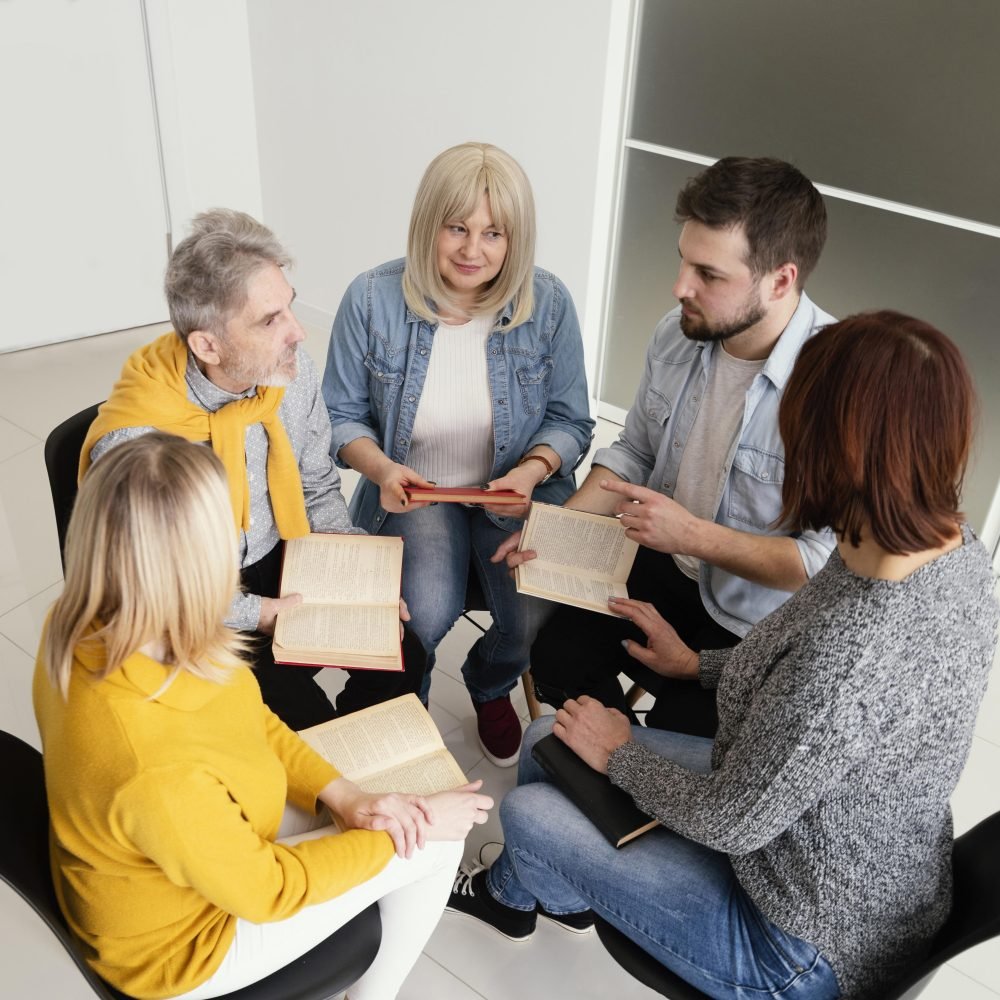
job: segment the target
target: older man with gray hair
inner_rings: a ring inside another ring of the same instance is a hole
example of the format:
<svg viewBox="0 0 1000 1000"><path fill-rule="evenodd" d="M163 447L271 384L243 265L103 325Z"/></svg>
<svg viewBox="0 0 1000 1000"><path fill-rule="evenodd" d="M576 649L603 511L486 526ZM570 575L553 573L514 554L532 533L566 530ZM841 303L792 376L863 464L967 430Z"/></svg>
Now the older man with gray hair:
<svg viewBox="0 0 1000 1000"><path fill-rule="evenodd" d="M243 592L234 597L227 624L251 634L256 676L266 704L293 729L302 729L334 717L334 708L314 679L315 669L275 665L269 641L278 611L301 601L299 595L277 597L283 541L312 532L361 532L352 526L340 487L340 476L329 455L330 427L317 373L307 353L299 347L306 335L291 309L296 294L283 273L292 261L272 232L245 213L215 208L194 218L191 234L177 246L168 265L164 287L174 329L129 357L108 401L102 406L82 449L80 473L115 445L157 429L210 445L225 465L238 533ZM337 701L341 715L419 688L427 660L420 644L407 632L404 637L405 674L355 671Z"/></svg>

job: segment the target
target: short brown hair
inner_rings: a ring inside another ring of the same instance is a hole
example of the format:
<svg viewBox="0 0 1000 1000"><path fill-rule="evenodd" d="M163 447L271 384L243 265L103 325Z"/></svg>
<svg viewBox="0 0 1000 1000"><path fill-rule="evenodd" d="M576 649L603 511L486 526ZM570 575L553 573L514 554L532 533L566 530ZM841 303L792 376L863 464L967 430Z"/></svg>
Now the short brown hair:
<svg viewBox="0 0 1000 1000"><path fill-rule="evenodd" d="M796 285L800 290L817 263L826 240L827 216L822 196L810 181L797 168L779 159L767 158L724 157L688 181L678 195L674 217L680 222L696 221L712 229L732 229L741 225L747 240L749 251L746 264L757 279L787 262L795 263L798 270Z"/></svg>
<svg viewBox="0 0 1000 1000"><path fill-rule="evenodd" d="M907 554L940 546L953 535L963 518L958 506L975 422L976 400L971 378L958 348L943 333L927 323L891 310L853 315L822 330L804 345L785 389L780 407L779 424L786 455L782 522L794 530L829 527L856 546L864 534L892 554Z"/></svg>

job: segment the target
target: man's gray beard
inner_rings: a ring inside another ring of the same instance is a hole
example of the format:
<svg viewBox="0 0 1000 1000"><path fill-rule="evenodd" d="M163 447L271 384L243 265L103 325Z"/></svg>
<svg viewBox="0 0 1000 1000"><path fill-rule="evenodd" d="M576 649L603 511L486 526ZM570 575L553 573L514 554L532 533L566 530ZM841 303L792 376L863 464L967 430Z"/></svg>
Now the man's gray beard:
<svg viewBox="0 0 1000 1000"><path fill-rule="evenodd" d="M759 299L749 306L738 316L724 325L708 326L703 322L695 328L691 328L691 321L682 313L680 319L680 325L682 332L688 339L699 342L722 342L744 332L762 320L767 313Z"/></svg>

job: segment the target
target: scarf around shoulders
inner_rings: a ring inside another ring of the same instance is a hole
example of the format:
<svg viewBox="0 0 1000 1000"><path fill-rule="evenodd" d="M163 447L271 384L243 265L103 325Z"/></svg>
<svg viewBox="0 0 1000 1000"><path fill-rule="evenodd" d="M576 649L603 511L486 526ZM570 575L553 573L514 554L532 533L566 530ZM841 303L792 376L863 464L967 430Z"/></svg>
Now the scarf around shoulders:
<svg viewBox="0 0 1000 1000"><path fill-rule="evenodd" d="M129 356L107 402L102 404L89 430L80 456L79 479L83 477L91 463L90 453L99 440L113 430L150 426L197 443L208 441L225 468L236 527L246 532L250 525L250 491L246 464L245 433L248 426L261 423L268 437L267 479L271 505L281 539L303 536L310 531L297 459L278 412L284 393L284 387L258 386L256 396L234 400L213 413L188 400L186 376L189 350L179 336L171 330Z"/></svg>

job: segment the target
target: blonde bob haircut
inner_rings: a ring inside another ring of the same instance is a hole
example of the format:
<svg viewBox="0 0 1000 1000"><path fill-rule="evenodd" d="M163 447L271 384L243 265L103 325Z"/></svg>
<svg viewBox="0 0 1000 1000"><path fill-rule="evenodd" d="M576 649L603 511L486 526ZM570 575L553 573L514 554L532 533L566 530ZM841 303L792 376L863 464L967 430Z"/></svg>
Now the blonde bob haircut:
<svg viewBox="0 0 1000 1000"><path fill-rule="evenodd" d="M499 312L510 302L513 310L509 328L527 322L533 311L533 272L536 233L534 203L529 181L519 164L507 153L491 144L469 142L446 149L430 163L418 187L410 222L403 290L407 306L423 319L437 324L443 313L458 311L437 267L437 242L443 226L473 214L485 194L488 200L494 223L504 229L507 239L507 251L501 270L494 280L480 290L473 312L477 315Z"/></svg>
<svg viewBox="0 0 1000 1000"><path fill-rule="evenodd" d="M162 641L165 662L172 668L164 690L182 669L209 681L224 682L230 668L246 665L239 655L245 643L222 623L238 585L238 558L229 497L223 467L211 449L168 434L149 433L115 448L94 464L83 479L67 532L65 588L52 609L42 651L50 680L67 697L75 649L82 644L105 656L100 678L108 677L131 655L149 642Z"/></svg>

